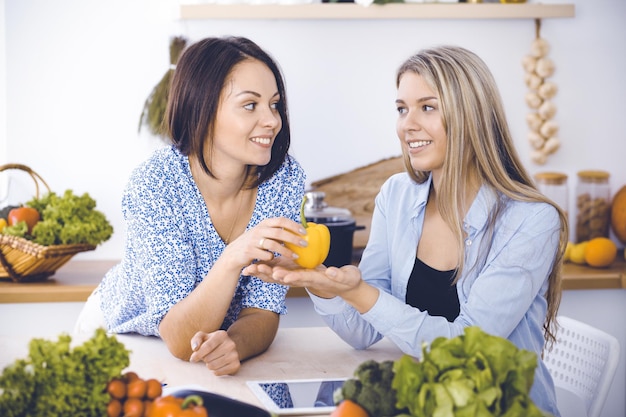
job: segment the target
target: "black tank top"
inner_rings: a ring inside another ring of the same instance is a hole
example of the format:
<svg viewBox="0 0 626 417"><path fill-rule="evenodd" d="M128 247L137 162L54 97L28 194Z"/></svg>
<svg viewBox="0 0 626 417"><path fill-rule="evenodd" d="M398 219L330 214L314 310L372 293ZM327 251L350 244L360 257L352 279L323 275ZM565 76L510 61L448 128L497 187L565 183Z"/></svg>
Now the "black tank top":
<svg viewBox="0 0 626 417"><path fill-rule="evenodd" d="M460 311L460 306L456 286L451 284L455 275L455 270L445 271L440 271L432 268L424 263L417 257L407 285L406 303L423 311L428 311L429 315L434 316L443 316L450 322L454 321Z"/></svg>

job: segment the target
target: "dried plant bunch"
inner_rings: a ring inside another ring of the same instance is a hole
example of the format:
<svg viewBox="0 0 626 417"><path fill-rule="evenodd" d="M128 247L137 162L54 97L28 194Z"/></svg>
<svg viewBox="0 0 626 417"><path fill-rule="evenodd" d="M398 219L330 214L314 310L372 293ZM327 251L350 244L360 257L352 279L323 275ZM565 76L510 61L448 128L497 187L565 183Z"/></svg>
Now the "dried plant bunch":
<svg viewBox="0 0 626 417"><path fill-rule="evenodd" d="M157 85L155 86L146 100L139 121L139 132L145 123L152 134L163 137L165 134L165 128L163 124L169 92L170 83L175 67L182 52L185 48L187 44L187 39L181 36L177 36L172 38L170 42L170 66L165 73Z"/></svg>

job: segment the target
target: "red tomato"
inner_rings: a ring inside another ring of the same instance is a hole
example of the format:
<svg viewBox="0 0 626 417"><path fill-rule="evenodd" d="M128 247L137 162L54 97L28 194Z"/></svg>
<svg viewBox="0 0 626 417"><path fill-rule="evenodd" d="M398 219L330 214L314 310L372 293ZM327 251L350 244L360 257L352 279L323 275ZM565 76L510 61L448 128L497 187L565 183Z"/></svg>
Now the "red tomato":
<svg viewBox="0 0 626 417"><path fill-rule="evenodd" d="M161 382L155 379L148 379L146 382L147 387L146 391L146 395L147 399L152 400L156 399L162 395L162 386Z"/></svg>
<svg viewBox="0 0 626 417"><path fill-rule="evenodd" d="M126 383L122 379L116 378L110 381L107 385L107 391L111 397L111 398L115 399L122 400L126 398L127 388Z"/></svg>
<svg viewBox="0 0 626 417"><path fill-rule="evenodd" d="M138 379L140 379L137 373L136 373L132 371L129 371L125 373L124 372L123 377L126 381L128 383L132 382Z"/></svg>
<svg viewBox="0 0 626 417"><path fill-rule="evenodd" d="M135 398L127 398L123 404L123 410L124 416L129 417L142 417L145 409L145 405L141 399Z"/></svg>
<svg viewBox="0 0 626 417"><path fill-rule="evenodd" d="M39 212L35 209L30 207L18 207L20 208L15 208L10 211L7 217L8 223L11 227L12 226L22 221L26 222L28 226L28 234L32 233L32 229L40 220L40 216Z"/></svg>
<svg viewBox="0 0 626 417"><path fill-rule="evenodd" d="M146 393L147 389L147 382L144 380L139 378L132 381L127 384L127 398L134 398L143 399Z"/></svg>
<svg viewBox="0 0 626 417"><path fill-rule="evenodd" d="M116 399L113 399L108 403L107 408L107 417L119 417L122 413L123 409L123 405L120 401Z"/></svg>

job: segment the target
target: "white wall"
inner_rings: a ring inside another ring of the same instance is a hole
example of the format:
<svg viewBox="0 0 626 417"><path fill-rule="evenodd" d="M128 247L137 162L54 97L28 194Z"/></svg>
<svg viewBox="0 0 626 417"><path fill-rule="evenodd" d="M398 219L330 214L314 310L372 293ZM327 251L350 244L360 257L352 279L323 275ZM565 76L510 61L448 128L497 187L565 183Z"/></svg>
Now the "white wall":
<svg viewBox="0 0 626 417"><path fill-rule="evenodd" d="M0 164L5 163L5 155L7 154L6 125L6 52L4 30L0 34ZM4 27L5 15L5 0L0 0L0 23L1 27ZM4 187L3 189L2 177L0 179L0 207L3 200L6 196L3 196Z"/></svg>
<svg viewBox="0 0 626 417"><path fill-rule="evenodd" d="M209 35L238 34L252 38L275 56L285 72L293 129L292 152L307 170L310 183L400 153L395 134L394 71L400 62L421 47L452 42L474 50L486 60L498 80L520 154L530 171L556 170L568 173L572 200L577 170L602 168L610 172L613 192L626 183L624 125L626 86L626 57L624 53L626 3L621 0L575 1L576 18L543 19L541 35L553 45L550 56L558 66L552 80L561 88L555 100L558 110L555 120L561 125L562 148L542 167L531 163L525 118L527 111L521 59L528 52L536 31L533 19L489 20L296 20L178 20L177 0L54 0L5 0L6 78L6 115L0 116L0 162L21 162L38 171L55 191L89 192L114 225L114 237L95 251L77 255L82 258L111 259L120 258L124 236L120 208L121 193L130 170L163 142L136 128L145 98L169 66L169 36L183 35L194 41ZM13 179L9 198L27 199L33 191L28 179Z"/></svg>

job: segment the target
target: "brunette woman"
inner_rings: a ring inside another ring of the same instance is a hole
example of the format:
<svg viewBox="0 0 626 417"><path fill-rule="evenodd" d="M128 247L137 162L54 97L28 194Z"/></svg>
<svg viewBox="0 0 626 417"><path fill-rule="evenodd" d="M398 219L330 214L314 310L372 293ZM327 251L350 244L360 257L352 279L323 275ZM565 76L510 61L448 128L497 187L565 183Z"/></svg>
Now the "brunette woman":
<svg viewBox="0 0 626 417"><path fill-rule="evenodd" d="M185 360L202 361L218 375L236 373L243 360L263 352L272 343L278 328L280 314L286 313L285 298L287 287L242 274L242 268L256 261L268 261L277 256L292 258L296 256L283 243L306 245L298 233L305 233L297 221L305 184L305 174L296 160L289 155L290 133L285 87L279 67L269 55L249 39L239 37L206 38L188 47L181 56L173 75L167 108L167 122L173 145L157 151L133 171L124 193L122 207L127 229L126 245L121 263L110 270L90 299L77 325L78 332L103 323L113 333L134 333L161 337L174 356Z"/></svg>

